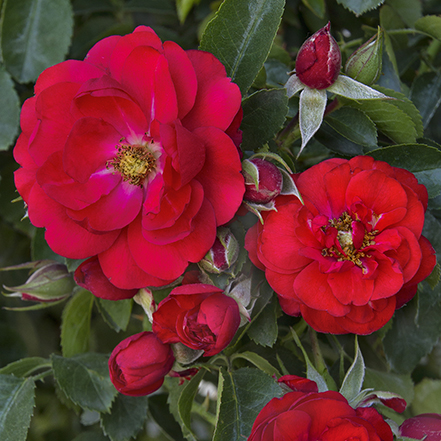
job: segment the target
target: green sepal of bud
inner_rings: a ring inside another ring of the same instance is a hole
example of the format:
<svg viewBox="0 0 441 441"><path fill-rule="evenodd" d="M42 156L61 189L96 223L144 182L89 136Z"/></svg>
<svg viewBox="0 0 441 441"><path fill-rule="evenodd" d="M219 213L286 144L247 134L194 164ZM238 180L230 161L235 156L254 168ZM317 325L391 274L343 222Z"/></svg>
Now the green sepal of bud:
<svg viewBox="0 0 441 441"><path fill-rule="evenodd" d="M141 288L138 292L133 298L135 302L141 306L146 314L151 324L153 321L153 314L156 310L156 303L154 299L153 294L151 290L147 288Z"/></svg>
<svg viewBox="0 0 441 441"><path fill-rule="evenodd" d="M377 33L365 43L356 50L348 59L345 66L345 73L352 78L365 84L370 85L375 83L378 79L382 70L382 58L384 42L384 31L379 26Z"/></svg>
<svg viewBox="0 0 441 441"><path fill-rule="evenodd" d="M177 362L183 365L192 363L200 357L204 352L203 350L197 350L190 348L179 342L171 345L175 358Z"/></svg>

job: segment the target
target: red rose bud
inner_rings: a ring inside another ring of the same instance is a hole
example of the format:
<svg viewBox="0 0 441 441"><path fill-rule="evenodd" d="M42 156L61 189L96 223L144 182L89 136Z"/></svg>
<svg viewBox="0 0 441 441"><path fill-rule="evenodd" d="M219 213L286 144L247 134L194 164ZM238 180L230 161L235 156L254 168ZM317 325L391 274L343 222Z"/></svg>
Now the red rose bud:
<svg viewBox="0 0 441 441"><path fill-rule="evenodd" d="M22 300L44 302L52 302L60 300L69 296L75 286L72 276L68 271L65 265L52 261L46 261L47 263L36 270L29 278L25 284L13 287L8 287L4 286L5 289L13 293L8 296L15 297L21 297Z"/></svg>
<svg viewBox="0 0 441 441"><path fill-rule="evenodd" d="M341 53L337 43L330 33L330 22L326 26L315 33L303 43L297 55L295 68L296 74L300 81L310 88L319 89L324 89L332 85L336 80L339 74L341 67Z"/></svg>
<svg viewBox="0 0 441 441"><path fill-rule="evenodd" d="M278 379L278 382L282 384L288 386L289 390L303 392L305 393L312 392L318 393L318 388L317 383L313 381L299 376L293 375L284 375Z"/></svg>
<svg viewBox="0 0 441 441"><path fill-rule="evenodd" d="M215 355L224 349L232 340L240 324L240 316L238 304L234 299L224 294L222 290L212 285L198 283L180 286L173 289L169 295L159 305L157 310L153 315L152 329L164 343L180 343L192 349L205 351L204 356Z"/></svg>
<svg viewBox="0 0 441 441"><path fill-rule="evenodd" d="M384 38L383 31L380 27L377 33L370 39L354 52L347 61L345 67L345 73L352 78L365 84L369 85L375 83L378 79L381 73L382 67L382 58Z"/></svg>
<svg viewBox="0 0 441 441"><path fill-rule="evenodd" d="M283 177L281 172L277 166L270 162L259 158L255 158L243 161L243 174L245 178L245 182L246 190L244 196L244 200L259 204L265 204L271 201L279 195L282 189L283 181Z"/></svg>
<svg viewBox="0 0 441 441"><path fill-rule="evenodd" d="M218 274L228 269L236 262L239 251L239 245L236 239L228 228L220 227L217 231L217 236L212 247L203 259L199 263L201 268L208 272Z"/></svg>
<svg viewBox="0 0 441 441"><path fill-rule="evenodd" d="M421 414L406 420L402 423L399 429L399 435L402 436L425 441L441 441L441 414L429 413L427 414Z"/></svg>
<svg viewBox="0 0 441 441"><path fill-rule="evenodd" d="M164 376L168 374L173 366L175 359L170 345L162 343L154 333L150 332L141 332L130 337L124 340L117 345L110 356L109 363L110 378L116 389L123 394L133 396L141 396L150 394L160 388L164 380Z"/></svg>

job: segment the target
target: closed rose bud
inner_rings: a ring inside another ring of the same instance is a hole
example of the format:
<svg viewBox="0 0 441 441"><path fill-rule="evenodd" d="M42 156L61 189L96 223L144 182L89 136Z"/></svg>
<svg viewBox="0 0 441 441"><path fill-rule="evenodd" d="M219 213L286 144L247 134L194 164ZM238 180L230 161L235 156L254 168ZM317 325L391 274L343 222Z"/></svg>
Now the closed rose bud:
<svg viewBox="0 0 441 441"><path fill-rule="evenodd" d="M199 266L207 272L218 274L228 269L236 262L239 251L239 245L236 239L229 229L221 226L217 231L216 239L212 247L203 259L199 262Z"/></svg>
<svg viewBox="0 0 441 441"><path fill-rule="evenodd" d="M245 179L246 190L244 196L244 200L259 204L265 204L271 201L279 195L282 189L283 181L283 177L281 172L277 166L270 162L260 158L254 158L243 162L243 172Z"/></svg>
<svg viewBox="0 0 441 441"><path fill-rule="evenodd" d="M324 89L332 85L336 80L340 72L341 66L341 53L337 43L330 33L330 22L326 26L315 33L303 43L297 55L295 68L296 74L302 83L311 88L316 89Z"/></svg>
<svg viewBox="0 0 441 441"><path fill-rule="evenodd" d="M125 339L116 346L111 355L109 361L109 370L111 380L117 390L123 394L133 396L141 396L150 394L160 388L163 383L165 375L169 373L174 363L175 359L170 345L162 343L153 332L142 332Z"/></svg>
<svg viewBox="0 0 441 441"><path fill-rule="evenodd" d="M365 84L369 85L375 83L378 79L381 73L382 67L382 58L384 38L383 32L381 28L378 28L378 32L351 55L345 65L345 73L352 78Z"/></svg>
<svg viewBox="0 0 441 441"><path fill-rule="evenodd" d="M312 392L318 393L318 388L317 384L313 381L299 376L293 375L284 375L278 379L278 383L282 385L286 385L289 390L303 392L307 393Z"/></svg>
<svg viewBox="0 0 441 441"><path fill-rule="evenodd" d="M399 429L399 435L405 437L427 441L441 441L441 414L429 413L427 414L421 414L406 420L402 423Z"/></svg>

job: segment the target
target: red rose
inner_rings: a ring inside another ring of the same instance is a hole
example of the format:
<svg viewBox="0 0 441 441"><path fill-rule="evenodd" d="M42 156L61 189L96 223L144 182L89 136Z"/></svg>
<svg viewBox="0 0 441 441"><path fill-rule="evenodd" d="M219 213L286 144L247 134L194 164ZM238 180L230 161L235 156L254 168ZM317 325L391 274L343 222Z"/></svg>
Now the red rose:
<svg viewBox="0 0 441 441"><path fill-rule="evenodd" d="M241 95L238 87L227 78L224 67L211 53L195 50L186 52L173 42L162 42L150 28L140 25L131 35L108 37L95 45L83 61L69 60L45 70L35 84L35 95L24 103L21 115L22 133L13 152L21 167L15 174L16 186L27 205L30 219L35 226L46 228L46 241L55 252L68 258L81 259L97 256L92 266L83 269L81 277L99 287L103 283L92 283L95 274L103 274L118 289L135 290L145 286L163 286L181 275L189 263L201 260L215 241L217 227L231 220L242 201L244 185L239 154L235 141L240 143ZM95 295L105 298L115 298L105 290L94 290Z"/></svg>
<svg viewBox="0 0 441 441"><path fill-rule="evenodd" d="M160 388L164 380L164 376L169 373L175 361L173 353L170 345L162 343L153 332L141 332L123 340L113 350L109 360L109 370L111 380L117 390L125 395L136 396L140 396L150 394Z"/></svg>
<svg viewBox="0 0 441 441"><path fill-rule="evenodd" d="M341 53L337 43L330 33L330 22L325 27L319 30L304 42L297 55L295 67L295 73L302 83L311 88L320 89L324 89L332 85L336 80L340 72L341 66Z"/></svg>
<svg viewBox="0 0 441 441"><path fill-rule="evenodd" d="M421 414L406 420L402 423L399 429L399 435L402 436L428 441L441 441L441 414L428 413L430 414Z"/></svg>
<svg viewBox="0 0 441 441"><path fill-rule="evenodd" d="M306 205L293 196L279 196L276 200L277 211L263 212L264 224L257 223L246 235L246 247L254 264L266 272L266 278L278 295L283 310L290 315L300 315L319 332L369 334L383 326L392 316L396 308L400 307L415 295L418 283L430 274L436 262L434 251L427 239L421 235L428 198L426 188L409 172L366 156L360 156L349 160L331 158L293 177Z"/></svg>
<svg viewBox="0 0 441 441"><path fill-rule="evenodd" d="M389 426L374 408L363 408L353 409L340 393L332 391L319 393L291 392L280 398L273 398L260 412L255 421L248 441L286 441L297 440L306 441L310 440L331 441L362 440L367 441L393 441L393 435Z"/></svg>
<svg viewBox="0 0 441 441"><path fill-rule="evenodd" d="M205 356L212 356L223 350L230 342L234 336L240 324L240 316L238 304L234 299L224 294L222 290L214 286L205 284L190 284L177 287L172 290L169 296L159 303L157 311L153 315L152 329L164 343L181 343L193 349L205 351Z"/></svg>

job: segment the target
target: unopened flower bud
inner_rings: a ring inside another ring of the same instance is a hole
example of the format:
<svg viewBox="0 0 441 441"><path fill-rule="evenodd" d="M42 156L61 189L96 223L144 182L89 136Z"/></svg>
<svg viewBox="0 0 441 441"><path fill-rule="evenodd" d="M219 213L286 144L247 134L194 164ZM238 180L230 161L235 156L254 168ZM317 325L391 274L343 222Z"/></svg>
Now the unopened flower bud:
<svg viewBox="0 0 441 441"><path fill-rule="evenodd" d="M406 420L402 423L399 429L399 436L414 439L429 441L439 441L441 434L441 414L431 413L421 414Z"/></svg>
<svg viewBox="0 0 441 441"><path fill-rule="evenodd" d="M265 204L271 201L279 195L282 189L283 183L283 177L281 171L277 166L270 162L260 158L251 158L253 159L243 161L243 174L245 178L245 182L246 190L244 196L244 200L259 204Z"/></svg>
<svg viewBox="0 0 441 441"><path fill-rule="evenodd" d="M60 300L67 297L71 294L74 287L76 286L72 276L68 271L66 266L60 263L53 261L46 261L47 263L35 271L23 285L8 287L4 286L5 289L11 292L10 296L19 297L24 300L43 302L52 302Z"/></svg>
<svg viewBox="0 0 441 441"><path fill-rule="evenodd" d="M365 84L369 85L375 83L378 79L382 70L382 57L384 41L384 36L382 28L378 28L378 32L370 39L356 50L348 59L345 66L345 73L352 78Z"/></svg>
<svg viewBox="0 0 441 441"><path fill-rule="evenodd" d="M341 66L341 53L338 45L335 39L330 35L330 22L325 27L319 30L304 42L297 55L295 68L296 74L302 83L311 88L316 89L324 89L332 85L336 80L340 72Z"/></svg>
<svg viewBox="0 0 441 441"><path fill-rule="evenodd" d="M236 262L239 251L239 245L236 239L229 229L225 227L220 227L217 231L216 239L212 247L205 256L199 263L201 268L208 272L218 274L228 269Z"/></svg>

